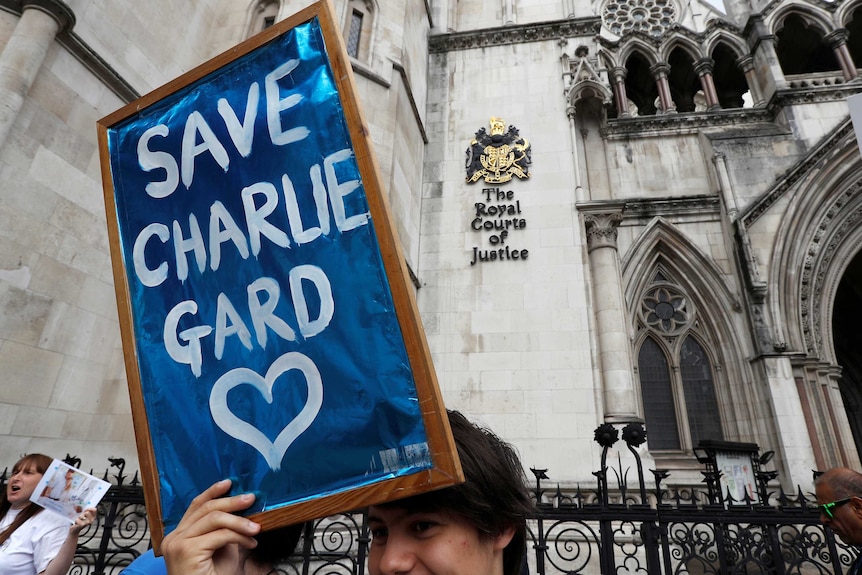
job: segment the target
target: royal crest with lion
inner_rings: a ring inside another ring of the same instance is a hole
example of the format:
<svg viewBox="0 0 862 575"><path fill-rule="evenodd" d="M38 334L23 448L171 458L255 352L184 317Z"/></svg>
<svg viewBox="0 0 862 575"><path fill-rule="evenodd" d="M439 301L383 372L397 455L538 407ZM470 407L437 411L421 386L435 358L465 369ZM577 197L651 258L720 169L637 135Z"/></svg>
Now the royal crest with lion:
<svg viewBox="0 0 862 575"><path fill-rule="evenodd" d="M491 117L490 122L491 131L489 135L484 127L477 131L466 152L467 156L466 165L468 183L473 183L481 179L490 184L508 183L515 175L522 180L530 177L529 169L531 151L529 142L520 136L517 128L509 126L507 131L504 121L498 117Z"/></svg>

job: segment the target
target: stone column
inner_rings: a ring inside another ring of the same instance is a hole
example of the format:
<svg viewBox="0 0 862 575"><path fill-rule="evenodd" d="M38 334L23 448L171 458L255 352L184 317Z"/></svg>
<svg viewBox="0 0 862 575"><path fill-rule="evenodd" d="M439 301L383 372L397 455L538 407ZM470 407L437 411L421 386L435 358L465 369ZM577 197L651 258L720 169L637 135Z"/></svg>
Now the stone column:
<svg viewBox="0 0 862 575"><path fill-rule="evenodd" d="M849 82L858 76L855 64L847 46L848 31L842 28L834 31L826 35L824 39L834 52L837 60L841 68L844 80Z"/></svg>
<svg viewBox="0 0 862 575"><path fill-rule="evenodd" d="M736 220L738 213L736 195L729 176L729 172L727 167L725 154L721 152L716 152L713 156L713 161L715 165L720 189L728 218L732 221Z"/></svg>
<svg viewBox="0 0 862 575"><path fill-rule="evenodd" d="M49 48L59 32L74 25L74 14L68 6L60 0L22 0L22 13L9 40L0 55L0 147L4 146L30 89L40 69Z"/></svg>
<svg viewBox="0 0 862 575"><path fill-rule="evenodd" d="M752 97L753 107L764 106L766 102L759 84L754 65L754 59L750 54L737 59L737 65L744 73Z"/></svg>
<svg viewBox="0 0 862 575"><path fill-rule="evenodd" d="M578 132L576 122L576 109L574 104L567 107L567 116L569 120L570 136L572 148L572 157L575 180L575 196L576 202L582 202L587 200L586 192L582 184L581 175L581 170L579 157Z"/></svg>
<svg viewBox="0 0 862 575"><path fill-rule="evenodd" d="M613 92L616 100L617 112L619 118L630 117L628 107L628 103L625 84L625 80L627 73L627 69L623 67L614 67L610 72L612 79Z"/></svg>
<svg viewBox="0 0 862 575"><path fill-rule="evenodd" d="M694 70L698 75L707 103L707 110L710 111L720 109L720 106L715 88L713 74L714 61L710 58L704 58L695 63Z"/></svg>
<svg viewBox="0 0 862 575"><path fill-rule="evenodd" d="M676 108L671 96L667 77L670 69L669 65L665 63L659 62L651 67L650 70L655 79L659 94L660 106L659 114L675 112Z"/></svg>
<svg viewBox="0 0 862 575"><path fill-rule="evenodd" d="M744 31L748 45L752 47L751 53L760 91L760 100L769 101L777 91L787 88L788 84L780 64L775 47L777 40L776 36L772 34L762 15L752 15ZM752 85L751 78L747 76L750 86Z"/></svg>
<svg viewBox="0 0 862 575"><path fill-rule="evenodd" d="M511 25L516 24L516 13L515 0L503 0L503 25Z"/></svg>
<svg viewBox="0 0 862 575"><path fill-rule="evenodd" d="M624 299L621 281L619 258L616 243L618 226L622 218L622 205L604 203L596 207L578 206L584 215L590 267L592 277L599 360L602 377L605 422L622 423L642 420L637 413L637 404L633 380L633 368L630 342L628 334Z"/></svg>

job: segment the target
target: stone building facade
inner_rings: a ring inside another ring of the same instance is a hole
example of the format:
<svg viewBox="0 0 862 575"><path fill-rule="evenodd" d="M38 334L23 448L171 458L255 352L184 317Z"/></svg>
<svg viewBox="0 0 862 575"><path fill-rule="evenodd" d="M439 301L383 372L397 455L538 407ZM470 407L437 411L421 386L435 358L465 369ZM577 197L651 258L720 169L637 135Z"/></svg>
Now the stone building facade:
<svg viewBox="0 0 862 575"><path fill-rule="evenodd" d="M810 485L811 470L843 465L859 468L862 439L862 362L855 346L862 274L862 163L846 99L861 90L856 69L862 58L861 0L726 0L723 8L694 0L336 0L351 61L446 404L484 422L518 447L526 466L545 468L562 486L588 482L599 459L592 432L600 423L644 422L649 437L641 452L649 467L671 469L678 481L699 481L702 467L693 454L701 439L753 443L775 454L771 462L788 487ZM0 0L0 409L0 460L12 463L24 451L79 454L92 466L110 456L135 458L102 198L95 121L309 3L304 0L192 0L188 1Z"/></svg>

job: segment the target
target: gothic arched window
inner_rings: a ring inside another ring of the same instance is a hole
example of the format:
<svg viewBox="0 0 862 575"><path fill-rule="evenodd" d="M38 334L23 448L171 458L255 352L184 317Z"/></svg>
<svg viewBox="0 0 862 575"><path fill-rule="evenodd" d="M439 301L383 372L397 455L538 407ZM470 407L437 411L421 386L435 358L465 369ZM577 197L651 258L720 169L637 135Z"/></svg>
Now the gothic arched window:
<svg viewBox="0 0 862 575"><path fill-rule="evenodd" d="M668 362L664 352L652 337L648 337L642 344L638 358L638 371L640 375L641 390L643 399L644 416L648 433L649 448L655 450L680 450L679 432L673 390Z"/></svg>
<svg viewBox="0 0 862 575"><path fill-rule="evenodd" d="M648 60L641 54L636 51L627 59L625 66L626 70L625 85L627 95L637 108L637 116L656 115L656 102L658 98L658 88L651 72Z"/></svg>
<svg viewBox="0 0 862 575"><path fill-rule="evenodd" d="M714 63L713 72L714 83L719 103L722 109L740 108L745 106L744 96L749 89L744 73L737 64L738 57L724 42L719 42L713 51L711 56Z"/></svg>
<svg viewBox="0 0 862 575"><path fill-rule="evenodd" d="M252 36L275 24L280 6L280 0L259 0L252 8L247 36Z"/></svg>
<svg viewBox="0 0 862 575"><path fill-rule="evenodd" d="M646 332L638 351L638 370L648 446L651 451L691 451L703 439L723 439L714 379L714 363L701 340L703 335L698 333L696 313L690 300L679 288L665 281L660 273L655 282L642 297L639 317L642 330Z"/></svg>
<svg viewBox="0 0 862 575"><path fill-rule="evenodd" d="M372 41L372 35L375 12L375 4L370 0L349 0L347 8L343 32L348 54L353 58L368 63Z"/></svg>
<svg viewBox="0 0 862 575"><path fill-rule="evenodd" d="M824 33L815 27L810 25L800 16L796 14L790 14L784 21L781 29L776 34L777 41L776 52L781 67L785 75L793 75L841 70L834 53L824 40Z"/></svg>
<svg viewBox="0 0 862 575"><path fill-rule="evenodd" d="M668 62L670 69L668 80L671 96L677 111L683 113L696 111L696 94L701 88L698 76L694 70L694 62L692 56L682 49L678 47L671 52Z"/></svg>

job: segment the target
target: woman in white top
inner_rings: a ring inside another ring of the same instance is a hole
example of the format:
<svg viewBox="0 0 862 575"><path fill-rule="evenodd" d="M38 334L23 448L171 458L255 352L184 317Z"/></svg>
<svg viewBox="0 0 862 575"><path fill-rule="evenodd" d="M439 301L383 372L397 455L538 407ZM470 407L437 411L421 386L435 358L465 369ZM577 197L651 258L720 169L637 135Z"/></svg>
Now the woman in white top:
<svg viewBox="0 0 862 575"><path fill-rule="evenodd" d="M96 514L96 509L88 509L81 514L71 526L65 518L50 512L45 512L42 507L30 501L30 497L53 460L47 456L35 453L24 457L15 464L4 494L0 495L0 575L64 575L68 572L76 550L78 537L82 529L94 521Z"/></svg>

